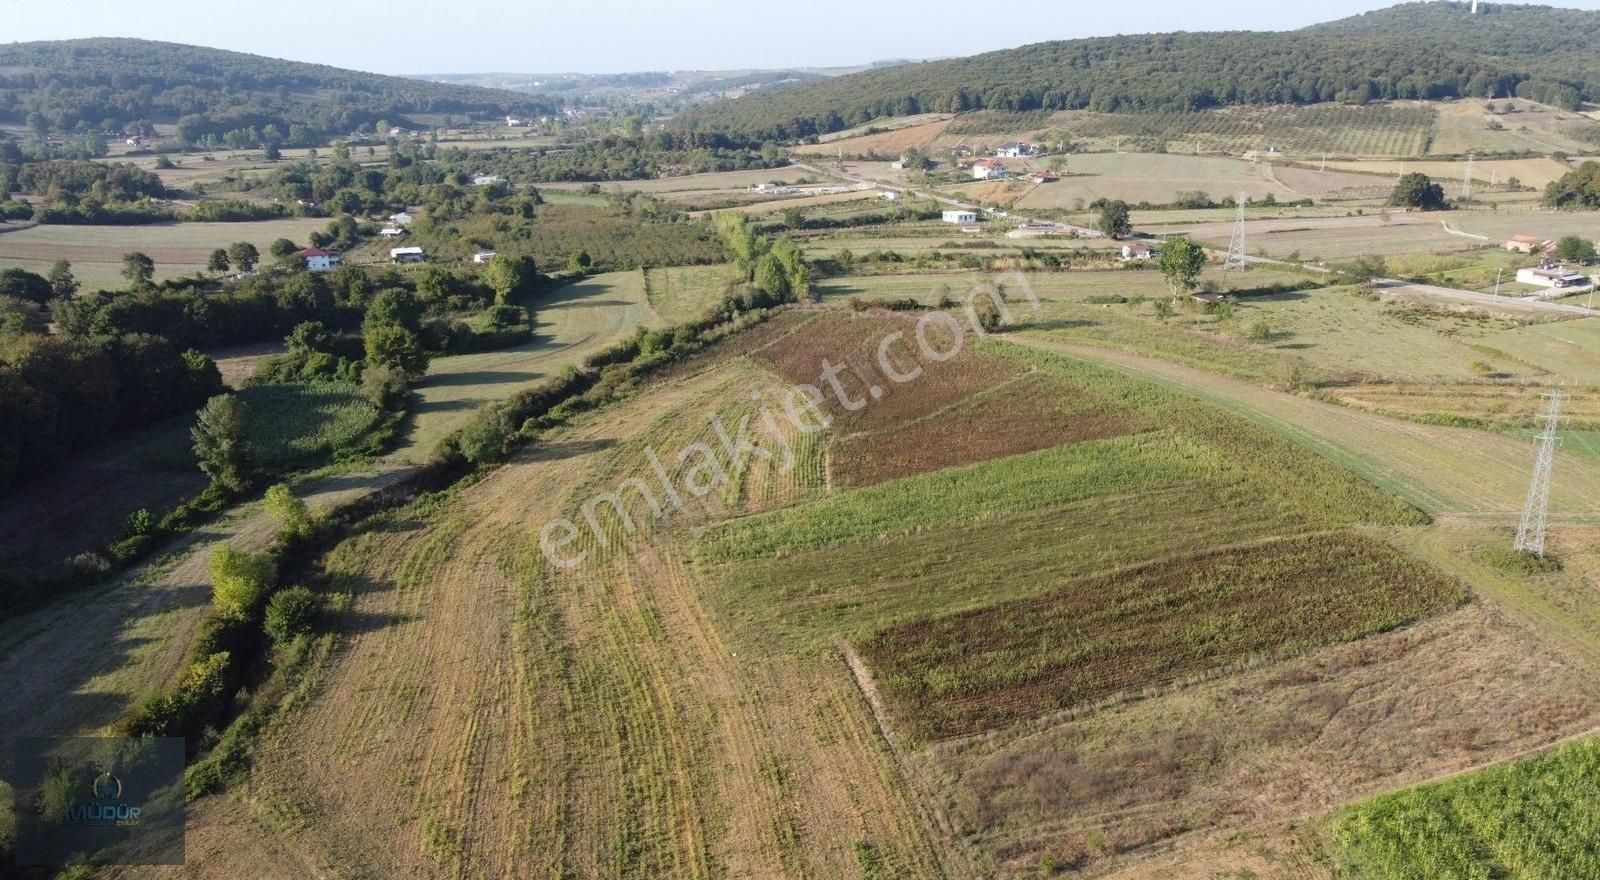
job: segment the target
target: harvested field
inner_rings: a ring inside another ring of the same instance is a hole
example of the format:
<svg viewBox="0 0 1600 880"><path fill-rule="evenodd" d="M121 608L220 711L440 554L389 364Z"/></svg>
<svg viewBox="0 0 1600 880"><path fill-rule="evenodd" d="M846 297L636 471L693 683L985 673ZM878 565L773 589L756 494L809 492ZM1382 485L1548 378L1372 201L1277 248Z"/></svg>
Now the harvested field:
<svg viewBox="0 0 1600 880"><path fill-rule="evenodd" d="M1298 830L1308 819L1378 791L1500 761L1600 723L1600 691L1586 667L1489 607L1474 604L1410 627L1092 714L1023 723L988 736L943 743L914 759L920 778L950 804L954 828L995 867L989 877L1032 878L1046 852L1060 865L1095 876L1143 880L1241 876L1328 877L1326 865L1309 856Z"/></svg>
<svg viewBox="0 0 1600 880"><path fill-rule="evenodd" d="M1285 539L1211 552L1079 581L1051 594L943 618L925 620L877 633L860 645L901 731L917 740L940 740L974 734L1054 711L1087 707L1116 696L1160 688L1263 656L1282 656L1395 629L1466 598L1458 585L1380 542L1346 532Z"/></svg>
<svg viewBox="0 0 1600 880"><path fill-rule="evenodd" d="M602 193L635 191L659 195L740 191L764 183L796 184L816 176L814 172L798 166L792 165L778 168L698 174L629 181L609 181L600 184ZM555 182L538 184L540 190L567 191L581 191L590 184Z"/></svg>
<svg viewBox="0 0 1600 880"><path fill-rule="evenodd" d="M832 484L847 488L869 485L903 477L1032 451L1066 443L1102 439L1127 433L1133 425L1130 416L1089 393L1032 373L899 427L842 437L834 443L829 455Z"/></svg>
<svg viewBox="0 0 1600 880"><path fill-rule="evenodd" d="M1121 199L1132 204L1142 202L1165 204L1173 202L1181 192L1204 192L1217 201L1245 191L1253 201L1272 193L1279 201L1299 198L1300 194L1271 178L1269 166L1232 158L1132 153L1095 153L1070 156L1066 175L1058 182L1036 186L1015 203L1017 207L1032 209L1076 209L1099 198Z"/></svg>
<svg viewBox="0 0 1600 880"><path fill-rule="evenodd" d="M1540 425L1547 402L1542 396L1546 388L1485 382L1480 384L1366 384L1331 389L1330 393L1343 403L1380 413L1445 424L1456 423L1502 428L1532 428ZM1600 426L1600 394L1572 390L1562 405L1563 425L1567 428Z"/></svg>
<svg viewBox="0 0 1600 880"><path fill-rule="evenodd" d="M1514 177L1522 185L1541 189L1570 170L1566 164L1549 157L1524 159L1476 160L1473 164L1473 178L1476 188L1486 188L1492 184L1504 186ZM1356 172L1385 175L1390 183L1402 173L1423 173L1438 181L1458 186L1465 175L1467 163L1463 160L1362 161L1329 161L1328 168ZM1529 194L1530 199L1537 197L1533 194Z"/></svg>
<svg viewBox="0 0 1600 880"><path fill-rule="evenodd" d="M961 326L960 338L947 325L931 321L925 334L934 357L925 357L916 340L918 318L899 314L869 313L854 315L830 313L757 353L756 358L792 385L814 385L826 396L822 408L839 431L867 431L903 424L965 399L969 395L994 386L1019 372L1017 365L1005 359L973 350L970 337L974 332L966 317L958 313L952 318ZM834 393L823 375L826 365L845 367L836 378L843 392ZM959 352L950 358L937 359L953 351Z"/></svg>
<svg viewBox="0 0 1600 880"><path fill-rule="evenodd" d="M68 259L78 280L86 290L123 289L127 283L121 276L123 255L141 251L155 260L157 281L205 271L210 252L238 241L250 241L264 255L272 241L281 237L305 244L309 233L327 226L325 218L288 218L253 222L175 223L132 226L79 226L43 225L0 234L0 269L16 267L44 275L56 259Z"/></svg>
<svg viewBox="0 0 1600 880"><path fill-rule="evenodd" d="M896 156L910 148L927 150L951 122L951 118L935 118L931 121L897 127L887 131L866 133L861 128L851 132L838 132L815 145L800 145L792 152L802 156L831 157L841 154L852 156L878 155Z"/></svg>
<svg viewBox="0 0 1600 880"><path fill-rule="evenodd" d="M652 310L669 326L700 318L724 299L731 282L736 276L731 266L727 265L655 268L646 270L644 279L646 296Z"/></svg>

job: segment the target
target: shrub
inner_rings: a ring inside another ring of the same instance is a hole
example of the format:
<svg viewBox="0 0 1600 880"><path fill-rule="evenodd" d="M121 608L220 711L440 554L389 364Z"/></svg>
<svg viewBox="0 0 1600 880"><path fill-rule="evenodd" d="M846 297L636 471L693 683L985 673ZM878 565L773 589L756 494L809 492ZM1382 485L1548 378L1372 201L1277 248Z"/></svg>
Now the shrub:
<svg viewBox="0 0 1600 880"><path fill-rule="evenodd" d="M212 579L213 605L218 614L224 618L247 619L271 588L276 575L274 563L269 557L235 550L230 545L223 545L214 552L208 563L209 572Z"/></svg>
<svg viewBox="0 0 1600 880"><path fill-rule="evenodd" d="M275 644L284 644L309 631L311 623L319 609L318 599L311 591L301 585L280 591L269 600L264 616L264 628Z"/></svg>
<svg viewBox="0 0 1600 880"><path fill-rule="evenodd" d="M362 392L368 401L385 411L398 411L404 408L408 395L407 377L403 371L395 367L381 364L367 367L362 374Z"/></svg>
<svg viewBox="0 0 1600 880"><path fill-rule="evenodd" d="M1273 332L1271 326L1265 321L1258 320L1251 325L1248 331L1248 338L1252 341L1263 343L1271 340L1273 336Z"/></svg>
<svg viewBox="0 0 1600 880"><path fill-rule="evenodd" d="M315 526L315 518L305 501L295 496L288 485L280 483L269 488L265 494L264 503L267 510L278 523L281 537L291 542L300 540L310 535Z"/></svg>

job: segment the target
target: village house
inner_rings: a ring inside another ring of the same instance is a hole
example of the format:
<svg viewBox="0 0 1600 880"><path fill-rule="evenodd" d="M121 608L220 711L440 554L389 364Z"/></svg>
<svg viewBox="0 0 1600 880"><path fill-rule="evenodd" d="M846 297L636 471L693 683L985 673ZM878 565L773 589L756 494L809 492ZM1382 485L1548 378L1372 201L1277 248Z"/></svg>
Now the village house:
<svg viewBox="0 0 1600 880"><path fill-rule="evenodd" d="M295 255L302 259L307 269L312 272L330 272L340 265L341 259L339 255L316 247L311 247L300 251Z"/></svg>
<svg viewBox="0 0 1600 880"><path fill-rule="evenodd" d="M977 214L975 211L960 209L943 211L942 216L943 222L961 225L968 225L977 223Z"/></svg>
<svg viewBox="0 0 1600 880"><path fill-rule="evenodd" d="M481 174L473 176L473 186L491 186L505 183L506 179L502 176L489 174Z"/></svg>
<svg viewBox="0 0 1600 880"><path fill-rule="evenodd" d="M1131 242L1123 245L1120 254L1120 259L1126 262L1131 261L1147 260L1159 256L1159 249L1143 242Z"/></svg>
<svg viewBox="0 0 1600 880"><path fill-rule="evenodd" d="M411 247L395 248L390 250L391 261L395 264L412 263L419 263L424 261L425 257L422 247Z"/></svg>
<svg viewBox="0 0 1600 880"><path fill-rule="evenodd" d="M899 197L899 192L895 190L883 190L879 194L880 199L888 201L896 201Z"/></svg>
<svg viewBox="0 0 1600 880"><path fill-rule="evenodd" d="M381 229L379 235L385 238L397 238L402 237L407 234L407 230L401 227L392 226Z"/></svg>
<svg viewBox="0 0 1600 880"><path fill-rule="evenodd" d="M1059 175L1054 172L1048 171L1034 171L1029 174L1027 179L1031 182L1040 184L1060 181Z"/></svg>
<svg viewBox="0 0 1600 880"><path fill-rule="evenodd" d="M408 211L402 211L389 216L390 223L395 226L409 226L414 220L414 215Z"/></svg>
<svg viewBox="0 0 1600 880"><path fill-rule="evenodd" d="M489 263L498 254L494 251L484 251L474 254L473 259L473 263L481 265Z"/></svg>
<svg viewBox="0 0 1600 880"><path fill-rule="evenodd" d="M973 179L981 180L996 179L1003 179L1009 176L1009 171L1003 163L985 159L972 163L971 172Z"/></svg>
<svg viewBox="0 0 1600 880"><path fill-rule="evenodd" d="M1538 267L1517 270L1516 280L1521 283L1559 290L1582 290L1591 286L1591 279L1579 273L1566 268L1559 264L1546 261Z"/></svg>
<svg viewBox="0 0 1600 880"><path fill-rule="evenodd" d="M1001 145L995 152L995 156L1001 158L1023 158L1035 155L1036 149L1034 145L1026 142L1009 142Z"/></svg>
<svg viewBox="0 0 1600 880"><path fill-rule="evenodd" d="M1522 235L1514 235L1505 242L1504 246L1506 250L1528 254L1532 254L1543 250L1548 244L1547 240L1532 236Z"/></svg>

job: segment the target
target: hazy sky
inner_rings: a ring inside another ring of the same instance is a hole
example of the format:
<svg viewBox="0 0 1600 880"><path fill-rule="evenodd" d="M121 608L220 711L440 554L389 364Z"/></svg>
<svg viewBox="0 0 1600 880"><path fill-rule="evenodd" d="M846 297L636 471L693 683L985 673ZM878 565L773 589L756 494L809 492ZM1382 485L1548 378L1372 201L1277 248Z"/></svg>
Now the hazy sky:
<svg viewBox="0 0 1600 880"><path fill-rule="evenodd" d="M466 72L581 72L847 65L887 59L962 55L1053 39L1168 30L1287 29L1389 5L1381 0L1339 0L1316 4L1261 0L1237 0L1227 3L1150 0L1128 5L1085 2L987 5L969 0L810 0L783 2L740 0L575 0L511 3L477 0L0 0L0 42L121 35L197 44L391 74ZM1560 5L1600 9L1600 0L1555 0Z"/></svg>

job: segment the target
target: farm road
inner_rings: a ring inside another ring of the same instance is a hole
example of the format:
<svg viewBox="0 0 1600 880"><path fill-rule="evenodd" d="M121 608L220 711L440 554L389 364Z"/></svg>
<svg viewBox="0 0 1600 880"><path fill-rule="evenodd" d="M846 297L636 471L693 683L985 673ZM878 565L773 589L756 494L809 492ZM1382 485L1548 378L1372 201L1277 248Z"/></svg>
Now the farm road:
<svg viewBox="0 0 1600 880"><path fill-rule="evenodd" d="M1188 393L1248 418L1323 455L1404 498L1436 517L1450 517L1498 525L1516 523L1524 502L1535 451L1530 443L1499 434L1398 420L1277 391L1235 379L1123 351L1067 343L1025 333L1003 337L1010 342L1089 361ZM1560 451L1556 465L1559 478L1552 490L1551 521L1562 523L1600 523L1600 464L1589 457Z"/></svg>

